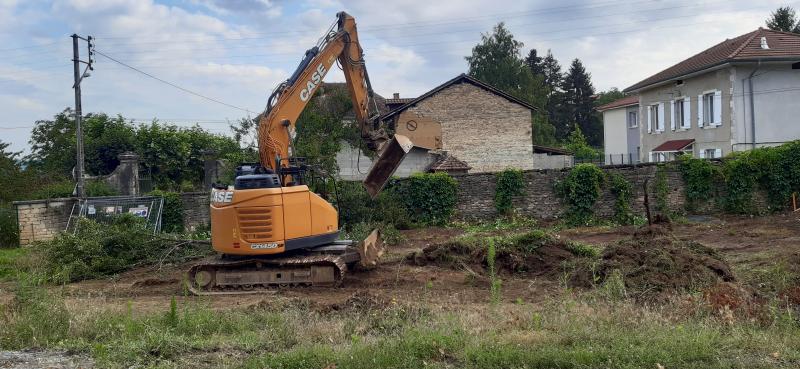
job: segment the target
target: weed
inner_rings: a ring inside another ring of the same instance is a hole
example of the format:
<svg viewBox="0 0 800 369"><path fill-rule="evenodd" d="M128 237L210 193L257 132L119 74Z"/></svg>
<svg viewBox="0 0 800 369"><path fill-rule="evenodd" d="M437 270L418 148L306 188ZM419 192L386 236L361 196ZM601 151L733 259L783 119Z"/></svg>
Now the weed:
<svg viewBox="0 0 800 369"><path fill-rule="evenodd" d="M57 343L67 337L70 324L70 316L62 300L45 289L26 279L17 282L14 298L10 305L0 310L0 347L10 349L46 347Z"/></svg>

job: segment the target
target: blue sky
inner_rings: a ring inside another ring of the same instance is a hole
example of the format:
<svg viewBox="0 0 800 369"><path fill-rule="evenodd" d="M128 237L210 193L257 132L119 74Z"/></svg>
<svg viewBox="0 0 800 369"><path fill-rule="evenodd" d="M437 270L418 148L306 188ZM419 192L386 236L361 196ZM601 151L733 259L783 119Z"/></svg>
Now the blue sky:
<svg viewBox="0 0 800 369"><path fill-rule="evenodd" d="M543 53L550 48L565 68L573 58L581 58L599 90L630 85L716 43L756 29L776 7L787 4L798 7L797 2L776 1L604 0L527 1L493 0L434 1L426 0L388 1L286 0L62 0L48 1L0 0L0 110L0 140L11 143L14 150L26 150L31 128L37 119L48 119L73 103L70 33L95 36L97 50L154 75L223 102L254 111L262 110L268 93L295 68L306 48L312 47L342 9L356 17L370 75L376 91L386 97L397 91L404 97L416 96L466 70L465 55L496 22L505 21L509 29L525 44L525 52L532 47ZM156 118L184 126L197 123L215 133L227 134L227 121L247 116L246 112L196 97L148 78L98 55L94 73L83 84L83 112L102 112L146 122ZM326 81L343 81L340 71L329 73Z"/></svg>

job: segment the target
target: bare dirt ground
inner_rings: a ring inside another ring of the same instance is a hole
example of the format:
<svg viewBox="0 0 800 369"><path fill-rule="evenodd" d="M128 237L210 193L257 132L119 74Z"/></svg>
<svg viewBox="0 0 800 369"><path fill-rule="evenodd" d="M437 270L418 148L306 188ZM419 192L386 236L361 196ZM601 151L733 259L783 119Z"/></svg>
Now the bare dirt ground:
<svg viewBox="0 0 800 369"><path fill-rule="evenodd" d="M458 270L432 266L415 266L406 261L406 256L429 245L443 242L464 233L460 228L433 228L402 231L407 240L400 245L390 247L379 265L371 270L350 272L342 287L332 289L308 288L277 290L270 294L203 297L187 296L182 286L183 273L190 263L137 269L109 279L86 281L63 286L68 309L83 312L94 310L130 310L137 312L164 311L173 296L179 299L201 299L215 308L223 309L253 305L274 297L299 298L321 306L337 306L355 294L366 292L389 300L406 301L418 301L422 299L438 306L484 303L489 300L488 282L466 270ZM673 232L678 238L696 241L719 251L738 270L767 265L778 260L800 257L800 213L786 213L761 217L700 217L672 225ZM539 302L554 294L564 293L559 281L545 278L529 279L503 276L503 299L511 301ZM557 234L561 237L592 244L602 247L630 236L634 231L633 227L591 227L562 230ZM10 298L9 288L0 287L0 301Z"/></svg>

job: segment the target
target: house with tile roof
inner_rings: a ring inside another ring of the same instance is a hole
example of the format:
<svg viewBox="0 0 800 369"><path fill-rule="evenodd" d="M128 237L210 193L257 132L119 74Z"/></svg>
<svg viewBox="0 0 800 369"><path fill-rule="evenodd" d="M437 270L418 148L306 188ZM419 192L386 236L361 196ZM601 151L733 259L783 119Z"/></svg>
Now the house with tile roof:
<svg viewBox="0 0 800 369"><path fill-rule="evenodd" d="M674 159L678 153L689 153L700 158L715 158L756 147L777 145L800 138L800 35L759 28L752 32L724 41L643 80L625 89L626 94L638 95L638 107L641 159L645 161L664 161Z"/></svg>
<svg viewBox="0 0 800 369"><path fill-rule="evenodd" d="M604 161L606 165L629 164L634 164L640 162L641 151L640 142L639 115L639 99L638 95L631 95L597 107L597 110L602 113L604 134Z"/></svg>

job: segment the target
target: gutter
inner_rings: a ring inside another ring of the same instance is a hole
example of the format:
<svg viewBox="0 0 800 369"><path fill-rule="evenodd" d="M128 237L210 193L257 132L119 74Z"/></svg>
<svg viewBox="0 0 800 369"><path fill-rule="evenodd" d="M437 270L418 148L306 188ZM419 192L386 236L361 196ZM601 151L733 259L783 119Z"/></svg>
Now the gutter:
<svg viewBox="0 0 800 369"><path fill-rule="evenodd" d="M754 108L755 108L754 102L753 79L754 75L759 69L761 65L761 59L759 59L758 63L749 76L742 80L743 87L744 89L744 81L747 80L749 89L750 101L749 100L750 110L751 128L752 136L751 138L752 146L751 150L756 148L756 129Z"/></svg>

